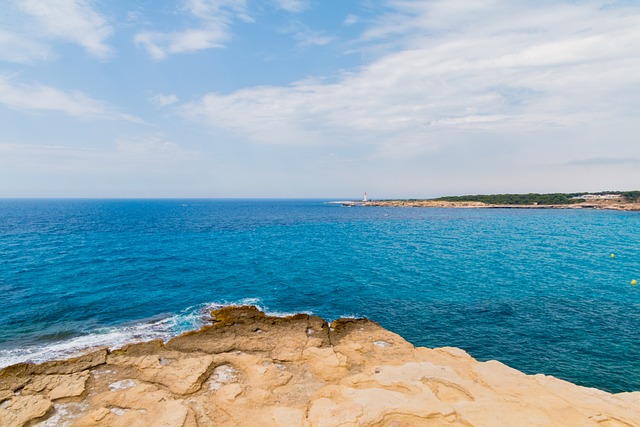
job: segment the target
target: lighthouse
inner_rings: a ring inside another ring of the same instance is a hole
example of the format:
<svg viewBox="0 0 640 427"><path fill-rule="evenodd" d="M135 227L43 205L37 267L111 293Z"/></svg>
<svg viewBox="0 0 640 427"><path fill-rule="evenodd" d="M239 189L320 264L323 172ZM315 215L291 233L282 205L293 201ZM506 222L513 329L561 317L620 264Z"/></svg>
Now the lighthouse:
<svg viewBox="0 0 640 427"><path fill-rule="evenodd" d="M367 194L368 193L364 192L363 200L361 201L365 202L369 201L367 199Z"/></svg>

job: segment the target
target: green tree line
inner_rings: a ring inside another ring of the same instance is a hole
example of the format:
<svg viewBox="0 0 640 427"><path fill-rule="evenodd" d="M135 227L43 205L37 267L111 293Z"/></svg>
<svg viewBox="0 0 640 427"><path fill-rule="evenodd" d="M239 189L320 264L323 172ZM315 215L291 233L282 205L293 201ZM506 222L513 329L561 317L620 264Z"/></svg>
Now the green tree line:
<svg viewBox="0 0 640 427"><path fill-rule="evenodd" d="M557 193L541 194L537 193L519 194L503 194L481 195L448 196L438 198L433 200L441 201L462 202L481 202L492 205L532 205L536 204L540 205L573 204L582 202L585 200L576 197L586 194L594 194L598 195L609 194L618 194L627 201L632 202L637 202L640 198L640 191L609 191L605 192L591 193L586 192L580 193Z"/></svg>

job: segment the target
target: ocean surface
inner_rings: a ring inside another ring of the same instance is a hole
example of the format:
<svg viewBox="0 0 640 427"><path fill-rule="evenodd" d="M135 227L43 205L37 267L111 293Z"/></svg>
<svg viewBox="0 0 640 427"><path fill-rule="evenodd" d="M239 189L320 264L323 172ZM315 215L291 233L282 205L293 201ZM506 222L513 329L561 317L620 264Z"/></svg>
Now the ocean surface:
<svg viewBox="0 0 640 427"><path fill-rule="evenodd" d="M118 346L137 340L167 338L202 325L209 309L230 304L254 304L273 314L308 312L331 320L341 317L369 317L418 346L457 346L480 360L496 359L525 372L550 374L579 384L614 392L640 390L640 286L631 286L631 279L640 280L640 213L590 210L531 210L347 207L321 200L0 200L0 367L26 360L40 361L61 357L94 345Z"/></svg>

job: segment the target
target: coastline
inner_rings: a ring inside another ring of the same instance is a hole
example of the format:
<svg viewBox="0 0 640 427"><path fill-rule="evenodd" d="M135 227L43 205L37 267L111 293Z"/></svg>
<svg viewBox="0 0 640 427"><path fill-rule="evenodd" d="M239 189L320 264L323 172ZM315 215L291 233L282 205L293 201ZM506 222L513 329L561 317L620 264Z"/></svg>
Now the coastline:
<svg viewBox="0 0 640 427"><path fill-rule="evenodd" d="M584 202L572 204L526 205L500 204L488 204L481 202L462 202L427 200L378 200L380 201L340 202L344 205L351 206L382 207L407 207L430 208L464 208L493 209L596 209L626 211L640 211L640 203L603 201L591 202Z"/></svg>
<svg viewBox="0 0 640 427"><path fill-rule="evenodd" d="M211 312L213 323L195 331L185 333L164 343L160 340L134 344L113 350L102 348L76 358L39 364L16 364L0 370L0 426L37 425L104 426L140 426L157 425L190 427L203 425L242 426L437 425L495 426L500 425L627 426L640 425L640 392L614 394L577 385L545 375L526 375L497 361L479 362L458 348L416 348L399 336L366 319L339 319L330 324L318 317L305 314L283 317L268 316L252 306L222 308Z"/></svg>

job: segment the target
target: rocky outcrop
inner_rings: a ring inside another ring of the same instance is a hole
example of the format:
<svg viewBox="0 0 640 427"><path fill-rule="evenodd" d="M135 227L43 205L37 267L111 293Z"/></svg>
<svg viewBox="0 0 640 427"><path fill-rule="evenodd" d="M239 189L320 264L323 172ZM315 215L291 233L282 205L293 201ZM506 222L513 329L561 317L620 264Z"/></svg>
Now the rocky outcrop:
<svg viewBox="0 0 640 427"><path fill-rule="evenodd" d="M426 207L449 208L482 208L489 207L491 206L481 202L468 201L462 202L443 201L435 200L382 200L380 201L368 201L361 204L365 206L384 207Z"/></svg>
<svg viewBox="0 0 640 427"><path fill-rule="evenodd" d="M597 209L627 211L640 211L640 203L634 202L624 202L617 200L603 200L584 202L572 204L523 204L519 205L499 204L487 204L482 202L468 201L417 200L381 200L379 201L357 202L345 202L346 205L357 205L377 207L413 207L436 208L476 208L499 209Z"/></svg>
<svg viewBox="0 0 640 427"><path fill-rule="evenodd" d="M284 318L270 317L252 307L230 307L212 312L213 323L199 331L184 334L165 343L158 341L130 345L110 352L103 349L75 359L38 365L20 364L0 370L0 426L157 426L178 427L223 426L271 426L276 427L349 426L640 426L640 392L615 394L578 386L544 375L526 375L495 361L478 362L461 350L453 348L416 348L400 337L365 319L342 319L329 324L316 316L298 315Z"/></svg>

